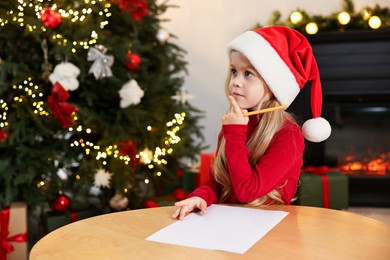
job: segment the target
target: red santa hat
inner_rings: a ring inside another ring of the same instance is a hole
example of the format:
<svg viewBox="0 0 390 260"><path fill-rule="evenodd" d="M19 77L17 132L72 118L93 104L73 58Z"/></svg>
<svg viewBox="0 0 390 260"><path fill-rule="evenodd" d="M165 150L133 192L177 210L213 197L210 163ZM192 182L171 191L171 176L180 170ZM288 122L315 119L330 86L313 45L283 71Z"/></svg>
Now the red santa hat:
<svg viewBox="0 0 390 260"><path fill-rule="evenodd" d="M311 108L313 118L308 120L303 124L302 129L305 138L310 141L315 142L320 142L325 140L330 136L331 130L329 122L321 117L322 103L322 92L319 72L316 61L312 52L311 46L305 37L297 31L283 26L269 26L252 31L248 31L240 35L228 44L228 54L233 50L238 51L246 57L263 78L281 105L290 105L304 86L308 81L312 81L311 92Z"/></svg>

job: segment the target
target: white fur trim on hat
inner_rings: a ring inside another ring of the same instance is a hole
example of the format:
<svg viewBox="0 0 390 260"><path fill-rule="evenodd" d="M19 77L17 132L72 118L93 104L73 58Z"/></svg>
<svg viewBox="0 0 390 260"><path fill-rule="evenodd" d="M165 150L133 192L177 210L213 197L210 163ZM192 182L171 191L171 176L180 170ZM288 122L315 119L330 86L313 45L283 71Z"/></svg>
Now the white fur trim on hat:
<svg viewBox="0 0 390 260"><path fill-rule="evenodd" d="M305 122L302 127L302 131L305 138L310 141L313 142L321 142L325 140L330 136L331 132L331 127L328 121L325 119L321 117L317 117L317 118L310 119Z"/></svg>
<svg viewBox="0 0 390 260"><path fill-rule="evenodd" d="M246 57L263 78L279 102L283 105L290 105L298 94L300 90L299 86L294 75L276 51L270 44L270 43L259 34L253 31L247 31L236 38L228 44L227 49L230 54L231 49L238 51Z"/></svg>

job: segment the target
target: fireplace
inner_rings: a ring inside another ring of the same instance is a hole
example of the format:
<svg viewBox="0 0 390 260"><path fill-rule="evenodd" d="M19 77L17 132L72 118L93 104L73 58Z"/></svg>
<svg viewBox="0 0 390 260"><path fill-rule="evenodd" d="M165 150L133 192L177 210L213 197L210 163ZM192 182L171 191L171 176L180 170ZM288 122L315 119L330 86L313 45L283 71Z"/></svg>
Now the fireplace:
<svg viewBox="0 0 390 260"><path fill-rule="evenodd" d="M320 71L323 88L323 116L332 124L332 136L324 142L319 144L307 143L307 149L305 155L305 166L312 166L326 165L341 171L349 177L349 206L367 206L390 207L390 30L368 31L327 33L309 36ZM303 88L296 101L292 105L291 110L303 121L310 118L310 86Z"/></svg>

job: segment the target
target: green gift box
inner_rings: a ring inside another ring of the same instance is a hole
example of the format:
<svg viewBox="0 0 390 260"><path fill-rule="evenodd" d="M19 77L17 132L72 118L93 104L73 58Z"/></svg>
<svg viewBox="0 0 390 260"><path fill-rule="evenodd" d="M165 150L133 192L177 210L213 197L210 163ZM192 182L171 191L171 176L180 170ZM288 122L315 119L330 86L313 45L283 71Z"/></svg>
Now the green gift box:
<svg viewBox="0 0 390 260"><path fill-rule="evenodd" d="M167 206L173 206L176 201L177 201L173 193L172 194L164 195L165 196L160 196L154 199L158 206L162 207Z"/></svg>
<svg viewBox="0 0 390 260"><path fill-rule="evenodd" d="M63 213L49 212L43 217L43 225L46 233L48 233L54 231L54 230L63 226L69 224L78 220L84 219L95 216L99 215L102 213L97 209L90 209L81 211L74 212L68 211Z"/></svg>
<svg viewBox="0 0 390 260"><path fill-rule="evenodd" d="M300 175L297 196L297 205L322 207L334 209L344 209L348 208L348 177L340 172L332 171L317 171L313 172L304 172Z"/></svg>
<svg viewBox="0 0 390 260"><path fill-rule="evenodd" d="M197 186L198 181L199 177L199 172L195 170L188 170L184 172L182 180L182 187L185 192L192 192Z"/></svg>

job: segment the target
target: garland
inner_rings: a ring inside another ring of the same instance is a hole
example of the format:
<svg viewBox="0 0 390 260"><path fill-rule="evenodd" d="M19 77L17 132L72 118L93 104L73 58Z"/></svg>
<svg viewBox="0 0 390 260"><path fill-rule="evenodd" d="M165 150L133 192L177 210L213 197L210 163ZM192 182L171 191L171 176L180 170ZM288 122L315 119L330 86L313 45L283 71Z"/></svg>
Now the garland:
<svg viewBox="0 0 390 260"><path fill-rule="evenodd" d="M315 34L318 32L324 32L337 31L341 32L351 30L367 30L390 29L390 8L383 8L378 5L372 8L370 7L365 7L356 13L353 4L351 0L344 0L343 6L343 10L332 14L326 17L318 15L311 15L300 9L298 9L292 12L287 20L283 21L281 19L281 13L278 11L274 11L267 25L279 25L286 26L307 34ZM255 27L262 27L259 23Z"/></svg>

